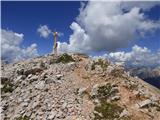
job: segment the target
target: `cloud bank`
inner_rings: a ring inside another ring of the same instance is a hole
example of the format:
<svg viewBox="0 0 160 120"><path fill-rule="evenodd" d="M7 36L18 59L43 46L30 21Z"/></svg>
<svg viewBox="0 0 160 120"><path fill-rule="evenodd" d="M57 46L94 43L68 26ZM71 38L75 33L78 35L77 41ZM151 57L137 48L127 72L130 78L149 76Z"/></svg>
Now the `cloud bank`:
<svg viewBox="0 0 160 120"><path fill-rule="evenodd" d="M142 9L143 10L148 10L157 5L160 5L160 2L158 1L147 1L149 2L145 1L126 1L121 3L122 8L127 9L125 10L130 10L134 7L137 7Z"/></svg>
<svg viewBox="0 0 160 120"><path fill-rule="evenodd" d="M96 59L100 58L107 59L111 60L111 61L122 65L129 66L138 66L136 67L146 66L151 67L160 66L160 49L153 53L151 50L145 47L141 47L137 45L134 45L131 50L132 51L127 52L121 51L115 52L111 52L107 54L107 53L100 56L90 56Z"/></svg>
<svg viewBox="0 0 160 120"><path fill-rule="evenodd" d="M7 62L14 62L16 61L25 59L34 57L38 55L37 48L37 44L34 43L29 46L26 48L21 48L20 46L23 41L24 34L23 36L22 32L21 34L8 30L1 29L1 60L3 60Z"/></svg>
<svg viewBox="0 0 160 120"><path fill-rule="evenodd" d="M62 52L76 52L85 53L94 52L107 51L111 52L116 50L119 48L123 48L128 46L128 44L132 42L138 38L144 37L148 32L152 32L155 30L160 28L160 22L158 21L153 21L149 19L147 19L143 12L139 12L143 9L143 10L147 10L154 6L154 5L158 3L152 2L145 2L145 4L142 2L109 2L104 2L90 1L85 5L83 5L80 9L80 13L78 16L76 21L72 23L70 27L73 31L73 33L71 36L70 34L69 43L64 42L62 43L59 42L58 50ZM124 10L126 10L129 12L124 12Z"/></svg>
<svg viewBox="0 0 160 120"><path fill-rule="evenodd" d="M117 52L112 52L108 54L104 54L102 57L110 59L115 62L117 62L128 65L137 66L153 66L160 65L160 50L156 51L158 52L152 53L151 50L145 47L141 47L137 45L135 45L131 48L133 49L129 52L123 52L125 51Z"/></svg>

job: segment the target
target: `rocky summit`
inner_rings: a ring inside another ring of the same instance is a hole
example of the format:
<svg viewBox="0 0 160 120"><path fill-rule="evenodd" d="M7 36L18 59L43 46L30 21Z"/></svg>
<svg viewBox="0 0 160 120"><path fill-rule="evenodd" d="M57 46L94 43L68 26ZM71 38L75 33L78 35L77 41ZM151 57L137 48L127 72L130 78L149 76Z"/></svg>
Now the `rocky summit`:
<svg viewBox="0 0 160 120"><path fill-rule="evenodd" d="M2 64L1 69L1 119L4 120L160 120L160 90L152 86L147 83L136 77L131 77L128 72L126 72L122 66L115 65L109 61L102 59L94 59L82 54L63 54L56 57L56 58L52 55L48 55L32 59L17 62L17 63L6 64Z"/></svg>

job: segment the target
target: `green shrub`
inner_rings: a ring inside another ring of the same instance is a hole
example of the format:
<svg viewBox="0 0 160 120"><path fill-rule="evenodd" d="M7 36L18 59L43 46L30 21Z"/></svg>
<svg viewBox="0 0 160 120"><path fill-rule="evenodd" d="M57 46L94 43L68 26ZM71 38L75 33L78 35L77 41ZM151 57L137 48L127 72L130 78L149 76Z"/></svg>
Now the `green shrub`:
<svg viewBox="0 0 160 120"><path fill-rule="evenodd" d="M111 83L106 83L108 84L98 87L97 94L93 96L92 95L92 99L96 99L95 98L99 100L100 101L100 105L95 105L94 112L95 110L94 115L94 120L130 120L129 117L126 117L120 118L120 115L124 108L121 107L116 104L117 103L111 102L107 102L107 99L114 94L118 92L118 89L114 89L112 88L117 86L113 85L109 84Z"/></svg>
<svg viewBox="0 0 160 120"><path fill-rule="evenodd" d="M71 56L66 53L63 54L59 57L57 58L56 63L64 63L75 62L75 60L71 57L73 56Z"/></svg>
<svg viewBox="0 0 160 120"><path fill-rule="evenodd" d="M15 119L18 120L30 120L30 118L26 116L22 117L22 116L19 117Z"/></svg>
<svg viewBox="0 0 160 120"><path fill-rule="evenodd" d="M133 85L129 85L129 89L132 90L137 90L138 88L138 84L131 84Z"/></svg>
<svg viewBox="0 0 160 120"><path fill-rule="evenodd" d="M94 61L91 67L91 70L95 70L95 66L97 65L102 66L100 67L104 70L102 71L105 71L109 64L107 61L100 59L99 58L97 62Z"/></svg>
<svg viewBox="0 0 160 120"><path fill-rule="evenodd" d="M157 106L156 109L159 113L160 111L160 106Z"/></svg>
<svg viewBox="0 0 160 120"><path fill-rule="evenodd" d="M95 98L97 98L101 100L106 98L110 96L111 96L112 92L112 87L110 83L107 84L103 86L100 86L97 91L97 94L94 96L92 96L93 100Z"/></svg>
<svg viewBox="0 0 160 120"><path fill-rule="evenodd" d="M115 120L116 117L118 119L120 114L123 110L123 108L122 108L116 104L112 103L109 103L105 101L102 102L101 100L101 105L99 106L97 106L93 109L97 112L93 114L95 115L94 120Z"/></svg>
<svg viewBox="0 0 160 120"><path fill-rule="evenodd" d="M115 77L121 77L121 79L124 72L122 69L115 69L111 71L111 75Z"/></svg>
<svg viewBox="0 0 160 120"><path fill-rule="evenodd" d="M1 91L5 93L10 92L11 93L14 89L14 85L9 82L4 83L6 84L2 84L3 86L1 89Z"/></svg>

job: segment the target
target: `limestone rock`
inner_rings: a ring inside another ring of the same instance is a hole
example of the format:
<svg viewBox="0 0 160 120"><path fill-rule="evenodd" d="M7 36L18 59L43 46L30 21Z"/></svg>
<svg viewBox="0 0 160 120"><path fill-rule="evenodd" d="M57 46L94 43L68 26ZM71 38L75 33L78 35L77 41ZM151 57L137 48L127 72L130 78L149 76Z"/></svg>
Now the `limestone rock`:
<svg viewBox="0 0 160 120"><path fill-rule="evenodd" d="M123 117L129 116L129 113L125 108L120 115L120 118Z"/></svg>
<svg viewBox="0 0 160 120"><path fill-rule="evenodd" d="M160 95L156 89L144 83L140 79L132 77L128 74L124 72L122 66L115 65L104 60L98 60L94 67L91 65L96 61L89 57L82 57L78 55L72 55L76 62L63 63L63 62L56 63L53 54L47 55L14 63L8 64L3 65L1 81L2 85L1 86L5 91L9 91L13 88L13 92L2 92L1 99L1 105L0 109L1 113L1 119L6 120L12 120L20 118L23 118L37 120L90 120L95 119L95 114L103 117L105 111L108 116L114 119L121 119L126 118L137 119L141 120L142 118L147 120L151 116L155 116L151 119L155 120L159 120L160 116L159 110L160 102ZM134 107L137 102L138 107ZM113 113L115 113L117 118L113 118L115 117ZM11 86L6 85L11 83ZM87 76L87 79L83 79Z"/></svg>
<svg viewBox="0 0 160 120"><path fill-rule="evenodd" d="M78 95L81 96L82 94L86 92L87 88L80 88L78 91Z"/></svg>
<svg viewBox="0 0 160 120"><path fill-rule="evenodd" d="M148 107L150 105L155 104L149 99L142 101L138 103L139 107L142 108Z"/></svg>
<svg viewBox="0 0 160 120"><path fill-rule="evenodd" d="M120 100L120 96L113 96L112 98L111 96L111 101L115 101Z"/></svg>
<svg viewBox="0 0 160 120"><path fill-rule="evenodd" d="M56 78L59 80L64 76L62 74L58 74L57 76L56 74Z"/></svg>
<svg viewBox="0 0 160 120"><path fill-rule="evenodd" d="M51 111L48 117L49 120L53 120L56 116L57 112L55 111Z"/></svg>
<svg viewBox="0 0 160 120"><path fill-rule="evenodd" d="M43 89L45 85L45 82L44 81L40 81L36 84L35 88L39 89Z"/></svg>
<svg viewBox="0 0 160 120"><path fill-rule="evenodd" d="M35 74L40 72L44 70L43 69L39 67L35 67L27 70L24 70L24 75L26 75L26 76L30 74Z"/></svg>

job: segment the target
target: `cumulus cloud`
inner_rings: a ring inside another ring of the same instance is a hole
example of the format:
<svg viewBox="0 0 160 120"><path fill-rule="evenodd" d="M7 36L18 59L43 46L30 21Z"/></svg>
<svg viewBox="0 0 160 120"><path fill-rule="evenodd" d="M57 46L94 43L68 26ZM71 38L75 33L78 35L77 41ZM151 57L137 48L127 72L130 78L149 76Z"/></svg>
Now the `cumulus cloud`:
<svg viewBox="0 0 160 120"><path fill-rule="evenodd" d="M122 63L127 65L142 66L148 66L153 65L151 66L160 65L160 51L158 51L154 53L151 52L151 50L145 47L141 47L137 45L135 45L131 48L133 49L129 52L123 52L125 51L117 52L112 52L108 54L103 55L102 57L103 57L113 60L111 61Z"/></svg>
<svg viewBox="0 0 160 120"><path fill-rule="evenodd" d="M56 31L58 32L58 36L60 37L64 35L64 33Z"/></svg>
<svg viewBox="0 0 160 120"><path fill-rule="evenodd" d="M47 25L40 25L38 29L37 28L37 32L41 35L40 36L44 38L48 38L49 35L52 34L52 30L50 29L49 28ZM58 31L55 32L57 32L59 37L63 36L64 34L62 32Z"/></svg>
<svg viewBox="0 0 160 120"><path fill-rule="evenodd" d="M47 38L51 32L51 31L48 27L47 25L40 25L38 29L37 30L38 34L39 33L41 37Z"/></svg>
<svg viewBox="0 0 160 120"><path fill-rule="evenodd" d="M137 1L139 2L135 1L126 1L121 3L122 8L127 9L125 10L129 10L133 8L134 7L138 7L142 9L143 10L148 10L156 5L160 5L160 2L158 1L147 1L149 2L143 1Z"/></svg>
<svg viewBox="0 0 160 120"><path fill-rule="evenodd" d="M152 8L151 7L156 4L149 5L149 4L136 6L134 3L127 2L123 5L122 6L122 2L107 2L89 1L85 7L83 4L81 9L80 7L80 13L78 17L77 16L77 21L72 23L70 27L73 31L73 33L70 37L69 39L69 43L59 43L59 51L68 52L76 52L87 53L91 51L93 52L106 51L112 52L119 48L123 48L128 46L128 44L140 37L144 37L145 33L153 31L156 29L160 28L160 23L155 21L150 20L145 17L144 13L140 12L141 8L146 9ZM128 12L123 12L123 9L128 9ZM126 7L128 4L128 8Z"/></svg>
<svg viewBox="0 0 160 120"><path fill-rule="evenodd" d="M58 49L59 51L68 52L80 52L82 53L88 51L86 50L90 50L89 45L88 45L85 43L89 40L89 36L86 34L85 33L84 29L82 29L80 25L75 22L73 22L70 27L73 31L73 34L70 36L69 41L70 44L65 43L67 42L60 43L59 41L58 45Z"/></svg>
<svg viewBox="0 0 160 120"><path fill-rule="evenodd" d="M32 44L26 48L21 48L20 46L23 40L24 35L22 34L16 33L12 31L8 30L1 29L1 60L3 60L9 62L14 62L20 60L34 57L38 55L37 49L37 45L35 44L36 43Z"/></svg>

